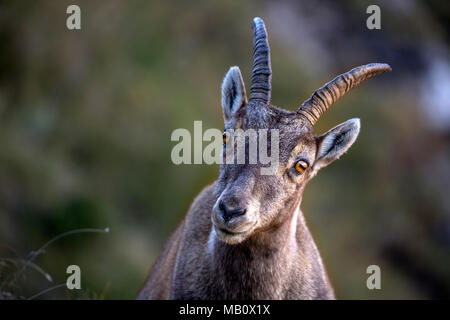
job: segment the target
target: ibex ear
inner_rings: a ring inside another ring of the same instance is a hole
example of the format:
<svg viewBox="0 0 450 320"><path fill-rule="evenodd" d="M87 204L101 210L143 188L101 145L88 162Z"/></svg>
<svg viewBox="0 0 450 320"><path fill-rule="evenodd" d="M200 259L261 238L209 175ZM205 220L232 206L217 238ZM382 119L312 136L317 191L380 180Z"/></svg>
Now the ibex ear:
<svg viewBox="0 0 450 320"><path fill-rule="evenodd" d="M360 131L360 119L355 118L340 124L317 138L318 144L318 149L317 158L314 164L314 169L317 170L328 165L346 152L355 141Z"/></svg>
<svg viewBox="0 0 450 320"><path fill-rule="evenodd" d="M223 81L222 86L222 105L224 117L225 122L228 122L241 107L247 103L247 99L246 94L245 87L240 70L238 67L235 66L230 68Z"/></svg>

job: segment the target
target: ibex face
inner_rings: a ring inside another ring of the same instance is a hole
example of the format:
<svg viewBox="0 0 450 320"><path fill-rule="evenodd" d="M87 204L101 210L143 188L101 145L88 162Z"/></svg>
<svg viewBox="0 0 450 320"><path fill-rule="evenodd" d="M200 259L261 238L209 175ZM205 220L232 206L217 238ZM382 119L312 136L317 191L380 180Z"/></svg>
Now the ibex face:
<svg viewBox="0 0 450 320"><path fill-rule="evenodd" d="M213 233L221 240L230 244L237 244L247 239L262 236L266 232L276 228L291 217L300 200L305 185L320 169L340 157L354 142L359 134L360 124L359 119L351 119L337 126L317 138L313 132L312 127L329 106L351 89L365 80L377 75L391 70L389 65L375 63L358 67L337 77L318 90L294 112L290 112L276 108L270 104L271 78L270 53L265 26L260 17L253 20L254 42L252 83L249 101L247 100L244 82L238 67L232 67L225 77L222 86L222 105L225 123L224 142L224 156L226 152L227 143L236 143L236 139L228 140L229 132L239 129L245 130L252 129L259 137L263 129L268 129L268 154L273 147L270 135L271 129L277 129L279 134L278 148L279 152L278 166L272 175L261 175L261 163L229 164L225 163L221 165L219 178L215 190L216 201L212 211ZM247 161L250 147L245 149Z"/></svg>

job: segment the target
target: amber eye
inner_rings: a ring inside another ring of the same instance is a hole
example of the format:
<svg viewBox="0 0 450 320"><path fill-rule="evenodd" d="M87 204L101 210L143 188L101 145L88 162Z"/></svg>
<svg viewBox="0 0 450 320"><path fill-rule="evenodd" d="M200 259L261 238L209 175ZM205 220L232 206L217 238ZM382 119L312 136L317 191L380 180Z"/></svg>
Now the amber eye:
<svg viewBox="0 0 450 320"><path fill-rule="evenodd" d="M296 171L299 173L303 173L308 167L308 163L305 162L305 161L299 160L301 161L296 162L295 167Z"/></svg>
<svg viewBox="0 0 450 320"><path fill-rule="evenodd" d="M228 132L224 132L223 135L223 144L226 144L228 142L229 138L229 134Z"/></svg>

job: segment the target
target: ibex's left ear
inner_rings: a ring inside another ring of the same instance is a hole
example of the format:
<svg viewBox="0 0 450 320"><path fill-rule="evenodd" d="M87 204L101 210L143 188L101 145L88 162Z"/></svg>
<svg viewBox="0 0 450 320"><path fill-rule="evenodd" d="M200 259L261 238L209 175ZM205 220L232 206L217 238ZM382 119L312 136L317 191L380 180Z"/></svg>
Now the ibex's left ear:
<svg viewBox="0 0 450 320"><path fill-rule="evenodd" d="M314 164L314 169L318 170L319 169L326 166L338 158L349 149L351 145L355 142L360 130L360 119L355 118L340 124L317 138L318 144L318 153L317 158Z"/></svg>
<svg viewBox="0 0 450 320"><path fill-rule="evenodd" d="M224 117L225 122L228 122L233 116L241 107L247 103L247 99L246 94L245 87L240 70L238 67L235 66L230 68L223 81L222 86L222 105Z"/></svg>

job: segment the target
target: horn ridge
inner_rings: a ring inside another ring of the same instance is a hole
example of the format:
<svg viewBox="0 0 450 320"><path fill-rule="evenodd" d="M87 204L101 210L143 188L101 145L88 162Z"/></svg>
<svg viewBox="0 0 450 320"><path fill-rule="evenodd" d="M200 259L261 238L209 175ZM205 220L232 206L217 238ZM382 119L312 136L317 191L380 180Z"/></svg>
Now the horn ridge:
<svg viewBox="0 0 450 320"><path fill-rule="evenodd" d="M365 65L359 66L347 72L336 77L314 92L309 99L302 103L302 105L298 108L297 112L308 119L311 124L314 125L325 111L334 103L350 90L366 80L367 80L377 75L388 72L392 70L388 64L382 63L372 63Z"/></svg>
<svg viewBox="0 0 450 320"><path fill-rule="evenodd" d="M264 22L261 18L257 17L253 19L253 58L252 79L250 95L250 100L258 100L267 104L270 102L271 90L271 76L272 74L270 58L270 48L268 42L267 33Z"/></svg>

